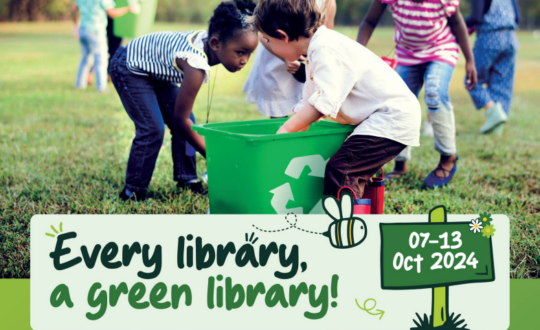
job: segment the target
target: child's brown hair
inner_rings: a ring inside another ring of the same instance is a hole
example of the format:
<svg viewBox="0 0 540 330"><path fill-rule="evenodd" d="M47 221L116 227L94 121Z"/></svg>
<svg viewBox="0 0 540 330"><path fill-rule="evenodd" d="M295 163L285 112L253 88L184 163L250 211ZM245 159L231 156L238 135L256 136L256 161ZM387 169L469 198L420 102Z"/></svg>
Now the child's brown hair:
<svg viewBox="0 0 540 330"><path fill-rule="evenodd" d="M315 0L261 0L257 6L254 13L253 18L254 23L258 30L261 31L274 38L282 39L282 36L275 31L279 29L284 31L288 36L290 40L296 40L300 37L304 37L308 38L313 34L316 29L322 25L321 20L321 10Z"/></svg>

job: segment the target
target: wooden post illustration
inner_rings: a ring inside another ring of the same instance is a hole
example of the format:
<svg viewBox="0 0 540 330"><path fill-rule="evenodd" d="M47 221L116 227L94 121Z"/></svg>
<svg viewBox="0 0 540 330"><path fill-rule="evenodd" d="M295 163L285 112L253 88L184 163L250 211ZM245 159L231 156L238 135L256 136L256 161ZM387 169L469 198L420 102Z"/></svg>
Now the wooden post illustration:
<svg viewBox="0 0 540 330"><path fill-rule="evenodd" d="M436 328L444 325L448 318L449 313L448 310L448 292L449 294L448 286L443 286L441 287L434 287L432 290L432 308L433 326ZM436 208L430 211L429 218L430 223L446 223L447 221L445 208L441 206Z"/></svg>

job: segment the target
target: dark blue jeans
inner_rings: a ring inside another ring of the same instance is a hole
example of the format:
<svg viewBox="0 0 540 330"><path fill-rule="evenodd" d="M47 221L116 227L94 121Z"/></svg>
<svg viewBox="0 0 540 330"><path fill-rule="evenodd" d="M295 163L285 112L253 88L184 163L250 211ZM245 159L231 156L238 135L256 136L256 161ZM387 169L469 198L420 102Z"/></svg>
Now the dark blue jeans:
<svg viewBox="0 0 540 330"><path fill-rule="evenodd" d="M125 110L135 125L136 131L129 157L126 174L126 188L132 191L146 191L150 183L158 155L163 142L165 131L165 123L170 128L172 139L173 176L175 181L188 181L197 178L195 151L175 129L173 123L175 103L179 87L174 84L157 80L151 77L133 74L126 66L127 51L125 47L120 47L111 61L110 73L112 81L119 95ZM191 119L196 122L192 112Z"/></svg>

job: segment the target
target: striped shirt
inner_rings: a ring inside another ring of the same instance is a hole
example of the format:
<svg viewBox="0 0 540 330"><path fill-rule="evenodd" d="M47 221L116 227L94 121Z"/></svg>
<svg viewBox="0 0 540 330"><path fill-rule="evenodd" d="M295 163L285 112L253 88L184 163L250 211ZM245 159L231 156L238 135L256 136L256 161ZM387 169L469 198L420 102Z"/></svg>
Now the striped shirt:
<svg viewBox="0 0 540 330"><path fill-rule="evenodd" d="M186 60L190 66L205 71L204 83L208 82L210 69L207 57L203 49L203 40L207 35L207 31L187 31L183 32L171 31L167 31L148 34L133 40L127 45L127 57L126 64L129 70L135 74L149 76L161 81L167 81L172 83L181 84L183 80L184 74L180 68L176 65L176 59Z"/></svg>
<svg viewBox="0 0 540 330"><path fill-rule="evenodd" d="M400 65L409 66L435 61L440 61L455 66L457 62L459 54L459 48L455 37L452 32L448 23L448 18L455 14L459 6L459 0L426 0L422 2L415 2L411 0L378 0L381 2L389 5L394 19L396 23L395 40L396 44L396 57Z"/></svg>

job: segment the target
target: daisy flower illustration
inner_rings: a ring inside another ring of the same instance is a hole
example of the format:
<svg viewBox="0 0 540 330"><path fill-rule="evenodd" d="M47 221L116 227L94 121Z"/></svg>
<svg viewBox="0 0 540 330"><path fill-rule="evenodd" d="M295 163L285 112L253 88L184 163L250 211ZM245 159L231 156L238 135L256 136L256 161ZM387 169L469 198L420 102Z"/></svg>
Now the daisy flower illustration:
<svg viewBox="0 0 540 330"><path fill-rule="evenodd" d="M475 234L480 232L483 228L483 226L481 222L477 219L473 219L471 222L471 224L469 224L471 228L469 229L475 233Z"/></svg>

